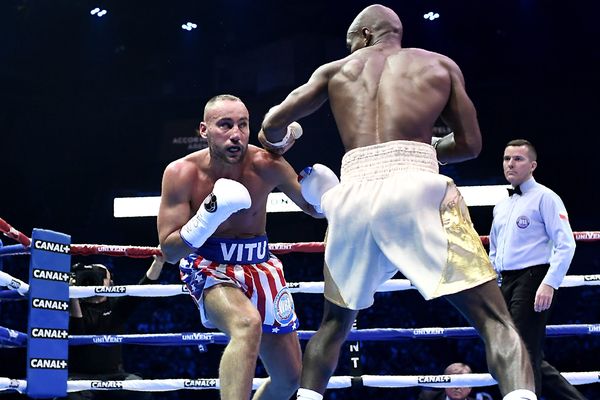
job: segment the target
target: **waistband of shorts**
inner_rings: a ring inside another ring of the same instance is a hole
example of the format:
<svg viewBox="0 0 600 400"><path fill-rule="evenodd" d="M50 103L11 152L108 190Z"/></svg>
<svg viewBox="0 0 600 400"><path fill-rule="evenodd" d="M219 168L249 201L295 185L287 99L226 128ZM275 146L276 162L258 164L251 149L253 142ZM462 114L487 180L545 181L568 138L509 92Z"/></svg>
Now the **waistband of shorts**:
<svg viewBox="0 0 600 400"><path fill-rule="evenodd" d="M427 172L439 174L439 167L435 149L429 144L411 141L397 140L353 149L347 152L342 159L341 174L341 181L346 182L384 179L396 172L415 171Z"/></svg>
<svg viewBox="0 0 600 400"><path fill-rule="evenodd" d="M199 255L206 259L223 264L255 264L267 261L269 257L268 239L266 235L262 235L251 238L226 238L210 237L201 247L196 250L195 254Z"/></svg>

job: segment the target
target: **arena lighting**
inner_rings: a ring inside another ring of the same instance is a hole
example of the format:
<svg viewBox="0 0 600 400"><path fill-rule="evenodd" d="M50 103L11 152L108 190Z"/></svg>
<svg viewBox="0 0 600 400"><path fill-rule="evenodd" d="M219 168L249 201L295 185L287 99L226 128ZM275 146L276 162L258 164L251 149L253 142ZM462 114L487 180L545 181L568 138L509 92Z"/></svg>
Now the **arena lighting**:
<svg viewBox="0 0 600 400"><path fill-rule="evenodd" d="M428 20L432 21L440 17L439 13L430 12L428 13L423 15L424 19L428 19Z"/></svg>
<svg viewBox="0 0 600 400"><path fill-rule="evenodd" d="M108 11L104 9L102 10L99 8L97 7L90 11L91 16L92 15L96 15L97 17L101 17L105 15L107 12Z"/></svg>
<svg viewBox="0 0 600 400"><path fill-rule="evenodd" d="M181 25L182 29L190 31L197 28L197 25L191 22L186 22L188 23Z"/></svg>
<svg viewBox="0 0 600 400"><path fill-rule="evenodd" d="M113 205L113 214L115 218L136 217L152 217L157 215L160 201L160 196L148 196L146 197L130 197L114 198ZM489 185L485 186L464 186L459 188L468 206L492 206L508 196L507 188L511 185ZM279 192L269 194L267 202L267 212L271 213L278 212L297 212L302 211L284 194Z"/></svg>

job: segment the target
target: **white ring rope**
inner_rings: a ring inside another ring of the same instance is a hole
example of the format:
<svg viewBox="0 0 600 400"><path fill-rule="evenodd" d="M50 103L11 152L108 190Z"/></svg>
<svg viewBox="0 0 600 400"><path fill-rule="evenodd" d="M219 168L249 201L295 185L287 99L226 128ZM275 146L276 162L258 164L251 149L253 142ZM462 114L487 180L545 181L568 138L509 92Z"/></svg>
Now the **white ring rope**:
<svg viewBox="0 0 600 400"><path fill-rule="evenodd" d="M131 285L104 287L106 286L69 287L70 297L75 298L82 298L100 295L109 297L132 296L163 297L185 294L189 294L185 285L173 284L168 285ZM600 274L596 275L575 275L566 277L561 287L590 286L600 286ZM288 286L291 293L307 293L318 294L323 292L324 282L288 282ZM404 279L390 279L380 286L377 292L402 291L414 288L408 280Z"/></svg>
<svg viewBox="0 0 600 400"><path fill-rule="evenodd" d="M166 297L189 293L185 285L177 284L169 284L167 285L155 284L153 285L119 285L107 287L105 286L83 286L77 287L73 286L69 288L70 298L82 298L100 295L109 297L132 296L157 297ZM596 286L600 286L600 274L593 275L570 275L565 277L560 287ZM324 287L324 282L287 282L291 293L311 293L316 294L323 293ZM24 295L28 293L29 289L28 284L4 272L0 271L0 286L5 286L12 290L16 290L19 294ZM403 291L416 288L407 279L390 279L382 284L376 292Z"/></svg>
<svg viewBox="0 0 600 400"><path fill-rule="evenodd" d="M12 290L16 290L19 294L24 295L29 292L29 285L26 283L0 270L0 286L5 286Z"/></svg>
<svg viewBox="0 0 600 400"><path fill-rule="evenodd" d="M335 376L330 379L327 388L331 389L350 388L353 381L360 380L362 385L366 387L389 388L396 388L422 386L439 388L454 387L474 387L491 386L497 384L496 380L488 373L479 373L475 374L439 375L411 375L407 376L391 375L363 375L359 377L343 376ZM67 392L73 392L88 390L123 390L153 392L158 392L188 389L220 389L219 379L201 378L199 379L164 379L130 380L119 381L115 380L68 380L67 385ZM591 371L587 372L565 372L561 373L571 384L578 385L596 383L600 382L600 371ZM16 390L22 393L26 390L27 382L23 380L0 378L0 390ZM257 389L266 378L253 378L253 390Z"/></svg>

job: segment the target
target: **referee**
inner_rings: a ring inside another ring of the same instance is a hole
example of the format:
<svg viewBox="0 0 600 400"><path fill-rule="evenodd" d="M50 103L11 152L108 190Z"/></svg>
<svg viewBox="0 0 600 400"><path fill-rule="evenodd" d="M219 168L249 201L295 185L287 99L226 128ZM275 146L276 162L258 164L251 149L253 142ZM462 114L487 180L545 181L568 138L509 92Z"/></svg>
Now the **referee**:
<svg viewBox="0 0 600 400"><path fill-rule="evenodd" d="M490 240L490 259L499 276L502 292L515 323L529 351L535 378L537 396L544 395L547 399L576 400L585 399L554 367L544 360L543 348L547 321L554 304L555 292L561 284L567 272L575 252L575 243L565 207L560 197L550 189L536 182L532 174L537 166L537 152L528 140L518 139L509 142L504 149L503 166L505 178L513 187L509 191L510 197L497 204L494 209Z"/></svg>

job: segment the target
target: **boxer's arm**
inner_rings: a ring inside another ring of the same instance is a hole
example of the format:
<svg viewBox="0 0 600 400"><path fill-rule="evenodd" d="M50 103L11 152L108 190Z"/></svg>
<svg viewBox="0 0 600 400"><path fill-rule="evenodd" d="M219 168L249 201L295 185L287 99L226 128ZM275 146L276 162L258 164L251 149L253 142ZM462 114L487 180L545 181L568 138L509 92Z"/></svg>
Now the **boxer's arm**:
<svg viewBox="0 0 600 400"><path fill-rule="evenodd" d="M436 149L439 161L444 162L458 162L463 161L477 157L481 150L482 143L481 134L474 105L466 92L464 78L460 69L456 63L448 58L444 58L442 64L447 68L451 81L450 96L441 116L444 121L453 131L454 135L447 140L442 140L437 144Z"/></svg>
<svg viewBox="0 0 600 400"><path fill-rule="evenodd" d="M153 257L153 261L143 277L138 284L143 284L141 283L147 281L149 282L153 282L158 280L162 271L165 261L164 256L155 256Z"/></svg>
<svg viewBox="0 0 600 400"><path fill-rule="evenodd" d="M70 304L69 309L71 319L72 318L79 318L77 319L83 318L81 307L80 303L78 298L71 298L70 300Z"/></svg>
<svg viewBox="0 0 600 400"><path fill-rule="evenodd" d="M180 235L180 230L194 214L191 208L192 192L192 188L198 184L197 179L197 170L195 166L188 161L178 160L168 165L163 175L160 206L157 221L159 240L160 246L164 257L167 262L176 263L183 257L189 254L192 250L182 239ZM210 188L207 188L206 194L210 194Z"/></svg>
<svg viewBox="0 0 600 400"><path fill-rule="evenodd" d="M259 133L259 140L274 143L279 142L284 138L287 133L287 126L294 121L311 114L321 107L326 101L328 97L328 82L333 73L338 70L340 66L340 62L334 62L322 66L315 71L306 83L292 91L281 104L273 107L266 115L263 121L261 129Z"/></svg>

